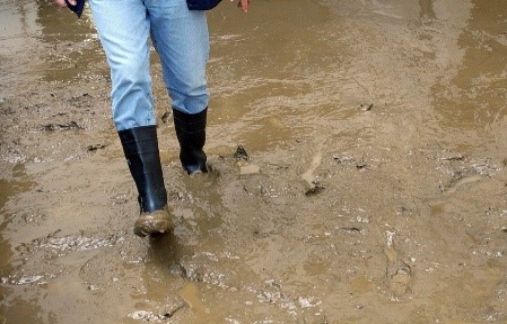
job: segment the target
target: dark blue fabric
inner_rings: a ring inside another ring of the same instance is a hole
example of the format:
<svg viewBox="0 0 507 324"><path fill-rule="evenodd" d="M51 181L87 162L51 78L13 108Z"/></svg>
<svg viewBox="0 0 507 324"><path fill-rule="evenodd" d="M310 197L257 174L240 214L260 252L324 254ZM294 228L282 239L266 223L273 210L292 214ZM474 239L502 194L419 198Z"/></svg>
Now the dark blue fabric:
<svg viewBox="0 0 507 324"><path fill-rule="evenodd" d="M79 19L84 9L85 0L77 0L77 4L75 6L70 4L68 0L65 0L69 9L74 12L75 12Z"/></svg>
<svg viewBox="0 0 507 324"><path fill-rule="evenodd" d="M187 0L187 5L190 11L191 10L208 10L212 9L218 5L221 1L222 0Z"/></svg>

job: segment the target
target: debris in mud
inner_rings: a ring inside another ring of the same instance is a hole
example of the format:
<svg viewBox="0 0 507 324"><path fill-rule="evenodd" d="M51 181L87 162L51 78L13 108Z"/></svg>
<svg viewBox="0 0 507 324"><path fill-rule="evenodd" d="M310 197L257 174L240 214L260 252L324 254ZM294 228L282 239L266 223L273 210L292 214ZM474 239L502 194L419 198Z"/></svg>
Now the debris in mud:
<svg viewBox="0 0 507 324"><path fill-rule="evenodd" d="M90 291L97 291L99 288L96 286L92 284L91 284L86 288Z"/></svg>
<svg viewBox="0 0 507 324"><path fill-rule="evenodd" d="M470 167L472 169L481 175L491 176L493 174L499 171L501 168L499 165L493 164L490 158L486 158L485 161L471 164Z"/></svg>
<svg viewBox="0 0 507 324"><path fill-rule="evenodd" d="M58 129L70 130L71 129L84 129L84 128L80 126L74 121L70 121L69 123L63 124L56 124L52 123L41 126L44 131L54 131Z"/></svg>
<svg viewBox="0 0 507 324"><path fill-rule="evenodd" d="M353 161L354 159L353 157L349 156L333 156L333 159L339 163L340 164L347 162Z"/></svg>
<svg viewBox="0 0 507 324"><path fill-rule="evenodd" d="M320 193L325 189L320 183L316 182L314 182L312 187L310 188L305 192L305 196L309 197L314 196Z"/></svg>
<svg viewBox="0 0 507 324"><path fill-rule="evenodd" d="M395 213L398 215L410 215L412 214L412 210L411 209L404 206L396 206L395 208L394 206Z"/></svg>
<svg viewBox="0 0 507 324"><path fill-rule="evenodd" d="M348 232L360 232L361 230L359 228L355 227L342 227L339 229L344 230Z"/></svg>
<svg viewBox="0 0 507 324"><path fill-rule="evenodd" d="M465 156L461 154L455 154L457 155L453 155L441 157L437 157L437 160L454 161L463 161L465 160Z"/></svg>
<svg viewBox="0 0 507 324"><path fill-rule="evenodd" d="M171 115L169 111L165 111L163 115L161 117L162 122L165 124L166 124L168 119L170 116Z"/></svg>
<svg viewBox="0 0 507 324"><path fill-rule="evenodd" d="M30 244L22 244L16 249L22 253L25 252L30 252L37 249L46 248L61 252L74 251L85 251L99 248L100 247L107 247L114 246L117 242L121 242L124 238L121 236L113 235L109 235L105 237L87 237L79 235L75 236L56 237L55 234L59 232L59 230L46 236L46 237L33 240Z"/></svg>
<svg viewBox="0 0 507 324"><path fill-rule="evenodd" d="M263 289L258 290L250 287L249 291L256 294L259 302L268 304L277 305L282 308L287 310L288 314L295 317L298 315L298 308L302 309L309 308L319 307L322 303L322 301L318 300L313 296L309 297L297 296L299 297L292 296L284 292L281 285L277 283L273 280L267 280L266 282L267 286ZM322 309L318 309L319 314Z"/></svg>
<svg viewBox="0 0 507 324"><path fill-rule="evenodd" d="M226 275L218 272L210 262L216 263L221 259L225 258L229 259L229 256L217 256L211 253L201 253L193 255L191 259L179 260L181 261L171 266L170 272L174 275L178 275L193 282L210 284L226 290L235 289L228 284Z"/></svg>
<svg viewBox="0 0 507 324"><path fill-rule="evenodd" d="M361 104L360 107L363 111L370 111L374 106L374 104L372 103L370 104Z"/></svg>
<svg viewBox="0 0 507 324"><path fill-rule="evenodd" d="M367 168L369 166L366 163L362 162L356 164L356 168L359 170L363 170Z"/></svg>
<svg viewBox="0 0 507 324"><path fill-rule="evenodd" d="M239 144L241 145L238 145L236 150L234 154L234 157L239 160L241 159L246 160L249 158L247 153L243 145Z"/></svg>
<svg viewBox="0 0 507 324"><path fill-rule="evenodd" d="M87 148L88 151L95 151L99 149L104 149L105 147L105 145L103 144L97 144L93 145L89 145Z"/></svg>
<svg viewBox="0 0 507 324"><path fill-rule="evenodd" d="M80 108L84 108L82 107L89 108L93 106L88 102L87 98L88 99L94 98L87 93L83 93L82 95L72 96L69 101L69 103L76 107ZM84 98L85 98L87 99L83 99Z"/></svg>
<svg viewBox="0 0 507 324"><path fill-rule="evenodd" d="M1 280L1 284L5 285L9 284L10 285L25 285L34 284L39 285L48 283L45 281L40 281L46 276L40 275L34 275L32 276L23 276L19 278L11 277L12 276L6 277L2 277Z"/></svg>
<svg viewBox="0 0 507 324"><path fill-rule="evenodd" d="M166 308L166 309L155 312L141 310L135 311L127 315L134 320L140 320L150 322L155 322L172 318L175 314L186 306L184 302L180 304L175 306L170 309Z"/></svg>
<svg viewBox="0 0 507 324"><path fill-rule="evenodd" d="M386 247L391 248L393 248L394 241L394 237L395 233L391 231L386 231Z"/></svg>
<svg viewBox="0 0 507 324"><path fill-rule="evenodd" d="M70 100L73 101L80 100L81 98L88 97L93 98L92 96L87 93L82 93L84 94L73 96L72 96Z"/></svg>
<svg viewBox="0 0 507 324"><path fill-rule="evenodd" d="M440 165L436 168L449 175L452 177L446 185L442 184L439 186L441 191L447 194L453 194L459 187L480 181L485 177L490 177L502 169L502 167L492 162L490 158L485 158L473 161L469 161L468 165L464 165L464 160L460 160L459 156L452 159L447 157L446 161L454 162L458 162L459 166L453 165L449 165L450 163L446 165Z"/></svg>

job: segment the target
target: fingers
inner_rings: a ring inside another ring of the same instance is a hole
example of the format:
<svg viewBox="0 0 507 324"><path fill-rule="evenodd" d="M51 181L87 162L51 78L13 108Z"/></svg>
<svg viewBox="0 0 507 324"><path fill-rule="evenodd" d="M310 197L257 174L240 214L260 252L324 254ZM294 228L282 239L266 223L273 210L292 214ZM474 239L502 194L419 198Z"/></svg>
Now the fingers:
<svg viewBox="0 0 507 324"><path fill-rule="evenodd" d="M241 9L243 12L247 12L248 10L249 5L251 0L238 0L237 7Z"/></svg>
<svg viewBox="0 0 507 324"><path fill-rule="evenodd" d="M64 0L54 0L55 4L59 7L64 8L68 6L67 2ZM68 0L68 3L73 6L77 5L77 1L75 0Z"/></svg>

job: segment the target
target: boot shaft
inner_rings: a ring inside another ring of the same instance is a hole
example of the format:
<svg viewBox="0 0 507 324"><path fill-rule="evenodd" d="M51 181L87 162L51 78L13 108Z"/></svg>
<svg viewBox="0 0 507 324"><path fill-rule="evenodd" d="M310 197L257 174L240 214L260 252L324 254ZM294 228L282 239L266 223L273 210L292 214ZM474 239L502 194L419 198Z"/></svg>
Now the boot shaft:
<svg viewBox="0 0 507 324"><path fill-rule="evenodd" d="M206 164L207 158L203 148L205 144L206 136L207 108L197 114L189 114L173 109L173 113L175 129L178 141L180 145L180 160L184 169L185 169L188 174L193 174L199 172L208 172Z"/></svg>
<svg viewBox="0 0 507 324"><path fill-rule="evenodd" d="M167 193L165 188L160 159L156 126L144 126L118 132L125 156L132 176L134 180L139 194L138 198L140 206L141 212L152 212L163 208L167 203Z"/></svg>

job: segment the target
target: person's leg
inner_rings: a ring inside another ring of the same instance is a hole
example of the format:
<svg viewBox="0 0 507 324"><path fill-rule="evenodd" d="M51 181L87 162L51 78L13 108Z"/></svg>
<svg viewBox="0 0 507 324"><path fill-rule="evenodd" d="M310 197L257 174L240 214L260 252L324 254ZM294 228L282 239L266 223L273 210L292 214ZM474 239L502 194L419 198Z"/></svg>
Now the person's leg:
<svg viewBox="0 0 507 324"><path fill-rule="evenodd" d="M162 1L152 0L146 0L151 24L151 36L155 47L161 59L165 83L172 101L175 128L180 147L180 159L185 170L190 174L201 172L207 172L206 156L203 150L206 135L205 133L209 95L207 90L206 75L206 66L209 55L209 38L206 14L204 11L189 11L185 0Z"/></svg>
<svg viewBox="0 0 507 324"><path fill-rule="evenodd" d="M146 8L141 0L90 0L90 5L99 36L105 52L111 70L112 88L113 119L118 132L127 162L138 191L138 197L141 213L134 227L135 234L139 236L154 235L167 232L171 227L171 223L167 208L167 194L164 184L160 160L151 92L151 82L149 72L149 47L148 43L149 25Z"/></svg>
<svg viewBox="0 0 507 324"><path fill-rule="evenodd" d="M156 121L153 109L153 102L151 90L151 81L149 67L149 45L148 41L150 26L146 9L142 0L90 0L89 2L100 41L103 47L111 72L112 89L111 93L113 120L118 131L142 126L155 125Z"/></svg>
<svg viewBox="0 0 507 324"><path fill-rule="evenodd" d="M132 176L136 184L139 196L138 200L140 208L140 215L134 226L134 233L139 236L155 235L167 232L172 226L171 220L167 208L167 193L165 188L163 175L160 160L156 126L144 126L123 130L118 132L129 167Z"/></svg>

